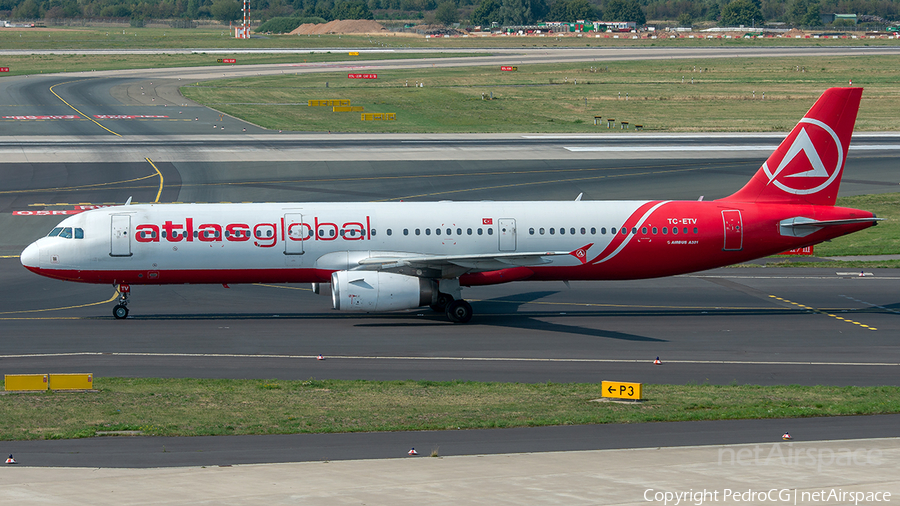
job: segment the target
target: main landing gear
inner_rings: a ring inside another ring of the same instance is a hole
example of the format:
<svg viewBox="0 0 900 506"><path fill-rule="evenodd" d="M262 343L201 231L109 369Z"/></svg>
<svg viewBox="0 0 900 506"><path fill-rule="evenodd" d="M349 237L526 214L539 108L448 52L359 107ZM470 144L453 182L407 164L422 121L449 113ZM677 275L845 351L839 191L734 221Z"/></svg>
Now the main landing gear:
<svg viewBox="0 0 900 506"><path fill-rule="evenodd" d="M449 320L454 323L467 323L472 318L473 310L469 303L462 299L454 299L452 295L445 293L439 293L436 303L428 307L437 312L444 312Z"/></svg>
<svg viewBox="0 0 900 506"><path fill-rule="evenodd" d="M129 312L127 307L128 301L128 297L130 293L130 285L124 283L117 286L117 290L120 294L118 302L119 302L113 309L113 316L117 319L123 319L127 318Z"/></svg>

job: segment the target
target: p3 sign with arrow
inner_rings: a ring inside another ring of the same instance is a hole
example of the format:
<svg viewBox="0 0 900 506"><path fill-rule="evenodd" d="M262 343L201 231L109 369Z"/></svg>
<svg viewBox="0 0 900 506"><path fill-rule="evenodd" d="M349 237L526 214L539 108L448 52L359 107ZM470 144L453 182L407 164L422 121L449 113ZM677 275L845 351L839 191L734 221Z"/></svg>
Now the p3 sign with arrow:
<svg viewBox="0 0 900 506"><path fill-rule="evenodd" d="M642 397L642 384L640 383L617 382L609 381L602 381L602 397L619 398L634 400L640 400Z"/></svg>

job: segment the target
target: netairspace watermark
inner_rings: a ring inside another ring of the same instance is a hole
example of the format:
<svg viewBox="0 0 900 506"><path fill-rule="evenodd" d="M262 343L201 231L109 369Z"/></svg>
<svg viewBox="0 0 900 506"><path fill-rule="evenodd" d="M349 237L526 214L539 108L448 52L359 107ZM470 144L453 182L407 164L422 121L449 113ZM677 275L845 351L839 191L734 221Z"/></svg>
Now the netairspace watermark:
<svg viewBox="0 0 900 506"><path fill-rule="evenodd" d="M726 488L719 490L708 490L668 491L652 489L645 489L643 496L644 501L655 503L661 503L665 506L673 506L686 505L701 506L705 503L760 503L787 504L810 503L857 504L887 503L891 502L891 492L880 491L874 492L844 491L838 488L803 491L797 489L741 490L734 490Z"/></svg>
<svg viewBox="0 0 900 506"><path fill-rule="evenodd" d="M796 446L791 443L786 444L772 444L768 451L761 445L743 447L739 449L729 448L720 448L718 454L718 465L757 466L764 466L773 465L803 467L815 467L820 474L823 469L833 466L843 467L858 466L877 466L882 464L882 451L877 448L872 449L860 448L839 448L835 450L831 448Z"/></svg>

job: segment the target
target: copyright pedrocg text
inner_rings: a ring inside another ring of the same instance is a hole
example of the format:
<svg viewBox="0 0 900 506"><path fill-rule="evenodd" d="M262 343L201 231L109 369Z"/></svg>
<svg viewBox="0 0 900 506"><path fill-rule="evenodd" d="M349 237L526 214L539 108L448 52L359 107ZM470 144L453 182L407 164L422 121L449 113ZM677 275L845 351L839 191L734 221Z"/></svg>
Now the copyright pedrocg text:
<svg viewBox="0 0 900 506"><path fill-rule="evenodd" d="M644 490L643 499L648 502L660 503L666 506L692 505L701 506L705 503L739 503L805 504L814 503L853 504L891 503L891 492L878 491L874 492L846 491L838 488L815 490L781 489L755 490L750 489L736 490L726 488L719 490L700 490L676 491L649 489Z"/></svg>

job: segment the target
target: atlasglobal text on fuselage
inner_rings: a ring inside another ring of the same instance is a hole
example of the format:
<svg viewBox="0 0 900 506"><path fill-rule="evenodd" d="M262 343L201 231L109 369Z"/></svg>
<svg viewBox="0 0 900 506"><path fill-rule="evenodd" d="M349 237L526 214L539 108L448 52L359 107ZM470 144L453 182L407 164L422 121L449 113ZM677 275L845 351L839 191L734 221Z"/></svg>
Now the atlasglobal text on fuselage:
<svg viewBox="0 0 900 506"><path fill-rule="evenodd" d="M117 318L126 318L131 285L201 283L219 284L269 282L312 283L317 294L322 284L330 284L334 309L352 311L388 311L430 306L455 322L468 322L473 309L462 297L461 288L526 280L618 280L669 276L733 264L814 244L874 226L878 219L871 212L834 206L861 97L862 88L833 88L826 91L745 186L726 198L709 201L604 201L321 203L216 204L139 204L95 209L69 217L22 252L21 263L35 273L63 280L117 285L121 296L113 312Z"/></svg>

